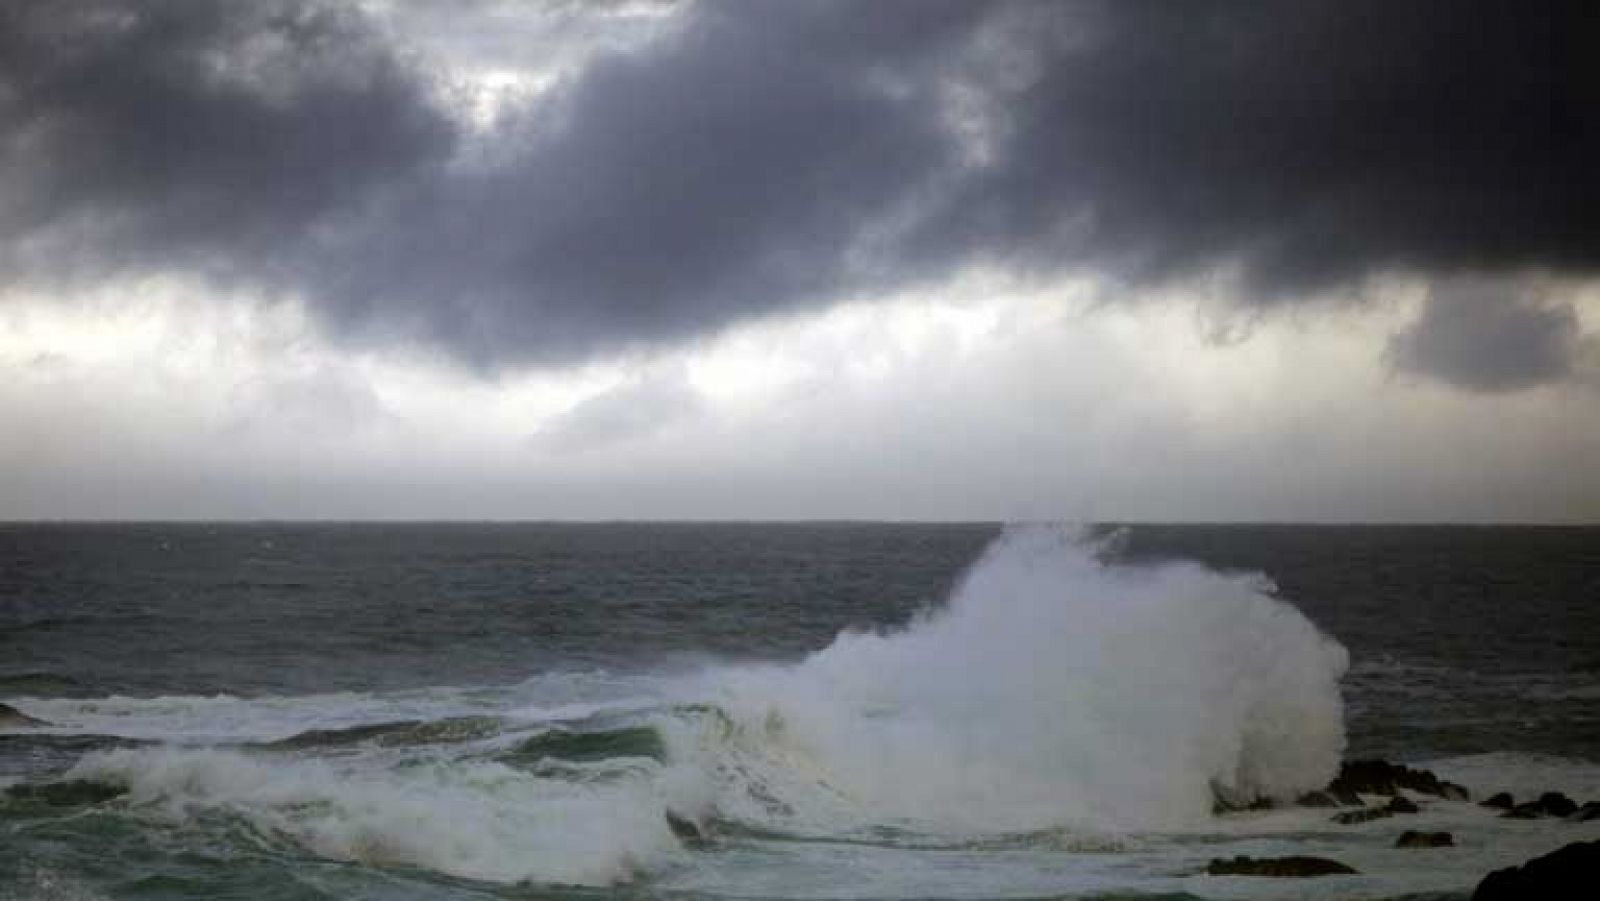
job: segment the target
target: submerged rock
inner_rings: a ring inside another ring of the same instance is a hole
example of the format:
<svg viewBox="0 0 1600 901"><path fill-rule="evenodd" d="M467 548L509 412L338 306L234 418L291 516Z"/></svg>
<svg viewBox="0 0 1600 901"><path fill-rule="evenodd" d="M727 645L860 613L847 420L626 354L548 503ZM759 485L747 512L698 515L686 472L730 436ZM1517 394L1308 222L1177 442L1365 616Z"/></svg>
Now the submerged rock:
<svg viewBox="0 0 1600 901"><path fill-rule="evenodd" d="M1514 798L1509 792L1500 792L1481 802L1480 806L1487 808L1504 810L1508 811L1516 807Z"/></svg>
<svg viewBox="0 0 1600 901"><path fill-rule="evenodd" d="M1206 871L1208 875L1236 875L1278 878L1307 878L1327 875L1356 874L1356 870L1340 862L1323 858L1304 856L1293 856L1277 858L1254 858L1239 856L1232 859L1213 859L1208 865Z"/></svg>
<svg viewBox="0 0 1600 901"><path fill-rule="evenodd" d="M1395 848L1424 848L1447 847L1453 846L1453 835L1449 832L1444 831L1432 832L1423 832L1407 830L1396 841Z"/></svg>
<svg viewBox="0 0 1600 901"><path fill-rule="evenodd" d="M0 703L0 727L7 728L50 726L48 722L30 716L4 703Z"/></svg>
<svg viewBox="0 0 1600 901"><path fill-rule="evenodd" d="M1343 825L1353 825L1390 817L1395 815L1395 811L1386 807L1381 808L1367 808L1360 810L1347 812L1335 815L1331 821Z"/></svg>
<svg viewBox="0 0 1600 901"><path fill-rule="evenodd" d="M1600 873L1600 841L1570 844L1548 855L1530 860L1519 867L1512 867L1492 872L1481 881L1472 896L1472 901L1523 901L1527 899L1547 899L1551 901L1593 897L1595 876Z"/></svg>

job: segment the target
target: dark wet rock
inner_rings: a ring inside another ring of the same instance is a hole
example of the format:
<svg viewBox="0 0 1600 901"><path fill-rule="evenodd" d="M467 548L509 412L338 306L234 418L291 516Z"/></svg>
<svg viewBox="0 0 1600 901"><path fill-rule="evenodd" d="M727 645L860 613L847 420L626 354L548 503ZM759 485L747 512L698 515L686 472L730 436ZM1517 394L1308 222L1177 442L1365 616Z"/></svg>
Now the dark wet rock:
<svg viewBox="0 0 1600 901"><path fill-rule="evenodd" d="M47 722L28 715L7 704L0 703L0 728L38 727L52 725Z"/></svg>
<svg viewBox="0 0 1600 901"><path fill-rule="evenodd" d="M1508 811L1516 807L1514 798L1509 792L1500 792L1481 802L1480 806L1488 808Z"/></svg>
<svg viewBox="0 0 1600 901"><path fill-rule="evenodd" d="M1327 875L1356 874L1356 870L1340 862L1323 858L1304 856L1293 856L1277 858L1254 858L1239 856L1232 859L1212 859L1205 871L1210 875L1235 875L1280 878L1307 878Z"/></svg>
<svg viewBox="0 0 1600 901"><path fill-rule="evenodd" d="M1578 811L1578 805L1565 795L1559 792L1545 792L1537 802L1548 816L1564 818L1571 816Z"/></svg>
<svg viewBox="0 0 1600 901"><path fill-rule="evenodd" d="M1464 787L1439 779L1430 771L1414 769L1380 760L1356 760L1343 763L1339 775L1327 786L1330 793L1350 792L1362 794L1396 795L1401 789L1432 796L1466 800L1471 796Z"/></svg>
<svg viewBox="0 0 1600 901"><path fill-rule="evenodd" d="M1337 814L1332 818L1332 822L1343 825L1353 825L1390 817L1395 815L1395 812L1387 807L1381 808L1369 808Z"/></svg>
<svg viewBox="0 0 1600 901"><path fill-rule="evenodd" d="M1454 845L1453 836L1450 832L1443 831L1435 832L1423 832L1407 830L1396 841L1395 848L1425 848L1450 847Z"/></svg>
<svg viewBox="0 0 1600 901"><path fill-rule="evenodd" d="M1567 818L1574 822L1587 822L1596 820L1600 820L1600 802L1588 802L1578 809L1575 813Z"/></svg>
<svg viewBox="0 0 1600 901"><path fill-rule="evenodd" d="M1502 818L1519 819L1535 819L1547 817L1566 818L1578 812L1577 804L1560 792L1545 792L1538 800L1516 805L1502 815Z"/></svg>
<svg viewBox="0 0 1600 901"><path fill-rule="evenodd" d="M665 813L665 819L669 828L675 836L686 844L692 845L701 843L705 841L705 833L701 826L694 820L679 814L669 809Z"/></svg>
<svg viewBox="0 0 1600 901"><path fill-rule="evenodd" d="M21 801L34 801L54 806L85 806L101 803L126 794L128 790L125 786L87 780L77 779L42 783L23 783L7 788L5 794L11 799Z"/></svg>
<svg viewBox="0 0 1600 901"><path fill-rule="evenodd" d="M1392 813L1399 814L1414 814L1419 813L1419 808L1416 803L1403 796L1397 795L1386 805L1385 809Z"/></svg>
<svg viewBox="0 0 1600 901"><path fill-rule="evenodd" d="M1568 845L1548 855L1530 860L1519 867L1512 867L1492 872L1481 881L1472 896L1472 901L1524 901L1534 899L1553 901L1593 897L1595 877L1600 871L1600 840Z"/></svg>

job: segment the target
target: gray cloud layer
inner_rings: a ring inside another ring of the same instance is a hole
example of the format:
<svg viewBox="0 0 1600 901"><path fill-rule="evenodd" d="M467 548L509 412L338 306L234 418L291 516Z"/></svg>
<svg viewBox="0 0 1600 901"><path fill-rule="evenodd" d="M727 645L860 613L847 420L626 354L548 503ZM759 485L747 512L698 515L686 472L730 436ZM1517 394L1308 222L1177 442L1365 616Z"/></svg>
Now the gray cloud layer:
<svg viewBox="0 0 1600 901"><path fill-rule="evenodd" d="M1579 320L1570 305L1543 302L1512 284L1480 279L1452 279L1435 285L1419 319L1391 339L1387 352L1391 363L1398 371L1430 376L1465 389L1477 391L1509 391L1563 379L1576 369L1581 351Z"/></svg>
<svg viewBox="0 0 1600 901"><path fill-rule="evenodd" d="M11 276L50 282L172 267L303 292L332 330L352 338L424 340L480 367L569 362L597 352L687 337L741 319L862 290L907 286L981 260L1043 273L1090 266L1141 283L1234 264L1254 301L1286 300L1381 272L1593 271L1600 263L1600 140L1592 123L1593 16L1575 2L1068 3L702 3L680 9L681 24L641 47L601 54L534 107L507 118L489 138L491 163L462 164L467 128L441 108L428 70L352 9L300 0L264 3L9 5L0 17L0 253ZM1464 386L1499 388L1548 370L1454 375ZM1416 336L1394 350L1408 367L1435 366L1443 358Z"/></svg>

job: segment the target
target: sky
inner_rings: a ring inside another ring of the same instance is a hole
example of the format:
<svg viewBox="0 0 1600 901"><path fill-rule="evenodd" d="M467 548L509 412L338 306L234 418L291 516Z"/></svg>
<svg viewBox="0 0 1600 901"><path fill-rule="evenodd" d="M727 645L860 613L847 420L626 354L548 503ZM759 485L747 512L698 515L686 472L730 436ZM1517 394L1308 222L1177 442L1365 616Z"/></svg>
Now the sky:
<svg viewBox="0 0 1600 901"><path fill-rule="evenodd" d="M1600 138L1593 109L1595 18L1578 3L1322 0L1298 2L644 2L317 0L149 3L84 0L0 6L0 519L1006 519L1367 522L1593 522L1600 518Z"/></svg>

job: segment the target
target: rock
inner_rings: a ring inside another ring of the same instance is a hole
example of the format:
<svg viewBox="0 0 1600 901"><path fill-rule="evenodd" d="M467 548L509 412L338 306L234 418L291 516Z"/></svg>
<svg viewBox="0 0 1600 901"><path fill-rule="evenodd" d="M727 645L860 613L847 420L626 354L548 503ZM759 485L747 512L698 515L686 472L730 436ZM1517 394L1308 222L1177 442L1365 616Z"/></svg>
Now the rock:
<svg viewBox="0 0 1600 901"><path fill-rule="evenodd" d="M1446 781L1440 781L1441 793L1441 797L1447 800L1463 802L1469 802L1471 799L1471 792L1466 788L1458 784Z"/></svg>
<svg viewBox="0 0 1600 901"><path fill-rule="evenodd" d="M1516 806L1512 794L1505 792L1499 792L1481 803L1480 806L1493 809L1498 809L1508 811L1512 809Z"/></svg>
<svg viewBox="0 0 1600 901"><path fill-rule="evenodd" d="M1575 802L1560 792L1546 792L1536 801L1527 802L1513 807L1507 812L1502 814L1502 818L1521 819L1534 819L1546 817L1564 818L1573 816L1579 809Z"/></svg>
<svg viewBox="0 0 1600 901"><path fill-rule="evenodd" d="M52 725L48 722L30 716L4 703L0 703L0 728L38 727Z"/></svg>
<svg viewBox="0 0 1600 901"><path fill-rule="evenodd" d="M1537 802L1543 811L1549 816L1565 818L1577 812L1579 806L1565 795L1559 792L1545 792Z"/></svg>
<svg viewBox="0 0 1600 901"><path fill-rule="evenodd" d="M1384 808L1370 808L1338 814L1332 818L1332 822L1343 825L1353 825L1394 816L1396 812L1384 806Z"/></svg>
<svg viewBox="0 0 1600 901"><path fill-rule="evenodd" d="M1453 846L1453 835L1448 832L1422 832L1407 830L1396 840L1395 848L1424 848L1447 847Z"/></svg>
<svg viewBox="0 0 1600 901"><path fill-rule="evenodd" d="M1399 814L1415 814L1419 812L1419 808L1416 803L1403 796L1397 795L1386 805L1385 809L1392 813Z"/></svg>
<svg viewBox="0 0 1600 901"><path fill-rule="evenodd" d="M1440 780L1430 771L1414 769L1380 760L1356 760L1343 763L1339 775L1328 785L1328 791L1337 797L1341 793L1395 795L1402 789L1437 797L1449 797L1464 800L1470 795L1464 787Z"/></svg>
<svg viewBox="0 0 1600 901"><path fill-rule="evenodd" d="M1340 862L1323 858L1300 856L1256 859L1242 856L1231 859L1212 859L1205 871L1210 875L1236 875L1278 878L1307 878L1326 875L1355 874L1356 870Z"/></svg>
<svg viewBox="0 0 1600 901"><path fill-rule="evenodd" d="M1548 855L1531 860L1518 867L1512 867L1492 872L1481 881L1472 896L1472 901L1524 901L1531 898L1545 901L1592 896L1595 875L1600 872L1600 840L1568 845Z"/></svg>
<svg viewBox="0 0 1600 901"><path fill-rule="evenodd" d="M1381 760L1359 760L1343 762L1339 773L1329 785L1329 790L1334 792L1343 791L1355 793L1393 795L1396 789L1391 765Z"/></svg>
<svg viewBox="0 0 1600 901"><path fill-rule="evenodd" d="M1575 813L1568 817L1569 820L1575 822L1587 822L1600 819L1600 802L1588 802L1578 809Z"/></svg>
<svg viewBox="0 0 1600 901"><path fill-rule="evenodd" d="M1321 791L1313 791L1300 796L1296 802L1300 807L1323 808L1330 808L1340 806L1340 802L1327 792Z"/></svg>

